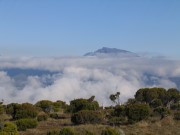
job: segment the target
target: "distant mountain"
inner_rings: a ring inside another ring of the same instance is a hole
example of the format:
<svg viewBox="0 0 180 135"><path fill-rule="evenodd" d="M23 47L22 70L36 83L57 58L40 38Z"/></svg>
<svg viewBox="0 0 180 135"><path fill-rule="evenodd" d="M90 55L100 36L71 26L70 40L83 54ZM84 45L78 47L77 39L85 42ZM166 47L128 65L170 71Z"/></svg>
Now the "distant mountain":
<svg viewBox="0 0 180 135"><path fill-rule="evenodd" d="M128 56L137 57L139 56L135 53L128 51L115 48L112 48L104 47L102 48L97 50L93 52L89 52L84 55L85 56L113 56L111 57L116 56Z"/></svg>

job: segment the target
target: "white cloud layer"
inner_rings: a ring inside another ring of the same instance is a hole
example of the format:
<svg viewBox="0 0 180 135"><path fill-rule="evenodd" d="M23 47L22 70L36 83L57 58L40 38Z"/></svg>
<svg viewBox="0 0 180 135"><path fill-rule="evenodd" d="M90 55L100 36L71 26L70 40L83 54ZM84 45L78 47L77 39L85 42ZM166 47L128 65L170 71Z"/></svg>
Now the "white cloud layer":
<svg viewBox="0 0 180 135"><path fill-rule="evenodd" d="M121 93L121 102L125 102L129 98L133 97L135 93L139 88L146 87L164 87L166 88L177 87L177 84L170 78L175 78L180 77L180 61L170 60L165 59L161 58L125 57L117 58L109 57L111 58L87 57L71 57L49 58L22 58L0 57L0 68L2 69L0 72L0 99L4 99L5 103L16 102L29 102L36 103L38 100L47 99L55 101L58 100L62 100L68 102L76 98L88 98L93 95L95 95L97 100L99 101L100 105L108 105L112 102L109 99L109 95L115 93L120 90ZM40 76L36 75L31 75L27 76L25 80L23 79L18 79L9 75L3 70L8 68L35 69L43 70L47 70L55 73L53 74L48 74ZM46 80L52 82L48 85L43 84ZM18 85L23 83L23 87L18 87Z"/></svg>

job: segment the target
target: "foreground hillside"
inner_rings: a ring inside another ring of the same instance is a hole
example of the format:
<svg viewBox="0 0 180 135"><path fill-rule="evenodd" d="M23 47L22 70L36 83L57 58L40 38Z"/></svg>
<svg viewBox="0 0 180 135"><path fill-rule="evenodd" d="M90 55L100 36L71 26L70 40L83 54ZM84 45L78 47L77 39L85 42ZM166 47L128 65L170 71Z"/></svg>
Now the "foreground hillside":
<svg viewBox="0 0 180 135"><path fill-rule="evenodd" d="M111 100L114 105L113 106L103 107L99 106L99 103L95 100L95 96L91 96L89 99L85 99L81 98L72 100L69 105L64 102L59 100L55 102L47 100L43 100L39 101L35 104L27 103L17 104L19 103L14 103L3 105L3 101L0 106L0 135L44 135L161 135L180 135L180 93L177 89L173 88L167 90L163 88L142 88L137 91L134 98L128 100L125 104L120 104L121 93L119 92L109 95L109 99L106 100Z"/></svg>
<svg viewBox="0 0 180 135"><path fill-rule="evenodd" d="M153 122L147 121L143 121L130 125L126 125L116 126L115 128L119 130L122 135L179 135L180 133L180 121L176 121L171 117L167 117L162 120L160 120ZM92 135L97 135L101 134L101 131L107 127L109 127L107 125L91 124L84 125L70 126L64 126L64 124L71 124L70 119L64 120L57 120L49 119L49 120L44 122L40 122L37 128L35 129L28 129L28 130L23 132L19 132L19 135L33 135L31 134L38 135L46 135L48 131L57 130L59 130L65 127L69 127L73 129L73 130L77 132L77 134L83 134L81 133L87 131L91 131Z"/></svg>

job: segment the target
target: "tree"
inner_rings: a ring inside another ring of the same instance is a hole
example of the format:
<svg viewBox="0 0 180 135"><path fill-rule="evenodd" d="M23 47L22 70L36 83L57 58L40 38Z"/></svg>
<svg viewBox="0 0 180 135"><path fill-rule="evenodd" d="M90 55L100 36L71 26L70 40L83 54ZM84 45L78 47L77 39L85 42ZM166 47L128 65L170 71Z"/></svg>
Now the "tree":
<svg viewBox="0 0 180 135"><path fill-rule="evenodd" d="M169 90L168 88L167 94L168 100L169 102L173 100L175 102L176 102L180 101L180 91L179 91L175 88L170 88Z"/></svg>
<svg viewBox="0 0 180 135"><path fill-rule="evenodd" d="M132 105L128 105L126 109L126 113L128 117L128 119L130 123L133 122L137 122L147 118L149 116L150 112L150 108L148 104L130 104Z"/></svg>
<svg viewBox="0 0 180 135"><path fill-rule="evenodd" d="M70 101L70 111L74 113L82 110L97 110L99 107L99 105L97 101L92 101L91 97L90 99L86 99L80 98L81 99L77 99Z"/></svg>
<svg viewBox="0 0 180 135"><path fill-rule="evenodd" d="M111 101L117 105L121 104L120 103L120 92L115 93L117 94L111 94L109 97Z"/></svg>
<svg viewBox="0 0 180 135"><path fill-rule="evenodd" d="M159 99L163 102L161 103L165 103L166 101L166 90L163 88L158 88L154 87L156 88L143 88L138 90L135 95L135 99L140 102L142 102L151 103L153 100L158 99Z"/></svg>

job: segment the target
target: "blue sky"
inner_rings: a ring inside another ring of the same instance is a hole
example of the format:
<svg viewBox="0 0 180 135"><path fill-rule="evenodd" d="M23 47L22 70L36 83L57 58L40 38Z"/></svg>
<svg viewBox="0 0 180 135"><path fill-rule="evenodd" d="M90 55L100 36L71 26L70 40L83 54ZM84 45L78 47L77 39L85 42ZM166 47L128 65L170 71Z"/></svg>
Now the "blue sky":
<svg viewBox="0 0 180 135"><path fill-rule="evenodd" d="M0 0L0 54L16 56L53 56L76 55L82 55L87 52L95 50L104 46L128 50L135 52L144 52L157 53L157 54L180 58L180 0L7 0Z"/></svg>

